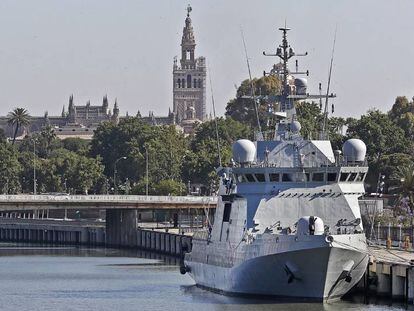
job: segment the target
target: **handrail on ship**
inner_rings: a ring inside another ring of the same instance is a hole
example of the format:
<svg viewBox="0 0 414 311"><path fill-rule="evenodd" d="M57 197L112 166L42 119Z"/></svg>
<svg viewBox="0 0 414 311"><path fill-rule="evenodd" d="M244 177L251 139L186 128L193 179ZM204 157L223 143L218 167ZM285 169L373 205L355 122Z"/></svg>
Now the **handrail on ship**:
<svg viewBox="0 0 414 311"><path fill-rule="evenodd" d="M364 161L358 161L346 160L343 156L338 162L338 158L334 163L328 161L315 163L317 161L312 162L308 165L294 166L297 168L306 168L329 167L368 167L368 160L364 158ZM264 161L257 162L247 163L242 165L238 163L232 164L233 167L254 168L284 168L280 164L272 162ZM293 167L288 167L291 168Z"/></svg>

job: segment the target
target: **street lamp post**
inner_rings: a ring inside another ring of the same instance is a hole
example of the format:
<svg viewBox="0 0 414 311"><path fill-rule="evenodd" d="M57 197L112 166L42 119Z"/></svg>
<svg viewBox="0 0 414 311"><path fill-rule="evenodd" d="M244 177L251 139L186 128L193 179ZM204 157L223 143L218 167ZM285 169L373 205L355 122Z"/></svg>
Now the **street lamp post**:
<svg viewBox="0 0 414 311"><path fill-rule="evenodd" d="M125 156L119 158L115 161L114 166L114 190L115 194L117 193L116 178L117 171L116 167L117 163L121 160L124 160L128 158Z"/></svg>
<svg viewBox="0 0 414 311"><path fill-rule="evenodd" d="M36 160L36 140L34 137L33 142L33 193L35 196L37 192L36 177L36 168L35 164L36 164L35 158Z"/></svg>
<svg viewBox="0 0 414 311"><path fill-rule="evenodd" d="M146 196L148 196L149 184L149 177L148 156L148 151L146 146L144 145L145 150L146 164Z"/></svg>

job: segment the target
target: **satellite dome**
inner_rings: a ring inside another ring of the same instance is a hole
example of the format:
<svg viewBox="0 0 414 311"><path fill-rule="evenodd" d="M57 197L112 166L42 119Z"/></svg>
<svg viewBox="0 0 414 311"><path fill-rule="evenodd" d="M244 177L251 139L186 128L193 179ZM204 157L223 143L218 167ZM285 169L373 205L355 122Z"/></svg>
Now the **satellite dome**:
<svg viewBox="0 0 414 311"><path fill-rule="evenodd" d="M301 125L299 121L295 120L290 123L290 130L294 133L299 133L301 129Z"/></svg>
<svg viewBox="0 0 414 311"><path fill-rule="evenodd" d="M294 82L296 89L296 94L299 95L306 95L307 91L307 86L308 84L307 79L303 78L295 78Z"/></svg>
<svg viewBox="0 0 414 311"><path fill-rule="evenodd" d="M237 162L241 164L245 163L249 163L253 162L256 154L256 147L252 141L245 139L241 139L236 141L233 145L232 149L233 153L233 159Z"/></svg>
<svg viewBox="0 0 414 311"><path fill-rule="evenodd" d="M349 161L353 161L360 162L364 161L366 153L366 146L364 142L362 140L353 138L348 140L344 143L342 148L344 157L345 157L345 160Z"/></svg>

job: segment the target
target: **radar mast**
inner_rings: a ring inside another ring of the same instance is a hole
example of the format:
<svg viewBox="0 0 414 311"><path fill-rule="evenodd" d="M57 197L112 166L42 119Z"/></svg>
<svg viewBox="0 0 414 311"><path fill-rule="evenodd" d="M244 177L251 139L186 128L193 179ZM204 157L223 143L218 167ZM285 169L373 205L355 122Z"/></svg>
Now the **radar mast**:
<svg viewBox="0 0 414 311"><path fill-rule="evenodd" d="M264 71L264 75L276 75L282 82L281 94L276 96L268 96L267 99L271 102L278 102L280 105L281 118L286 120L281 120L280 124L276 125L275 134L275 138L286 138L286 132L290 132L290 123L296 120L296 116L295 101L311 99L319 99L319 100L337 97L333 93L324 95L320 94L309 94L306 89L307 85L305 83L306 79L295 79L295 75L304 75L309 76L309 70L303 71L299 71L298 59L296 62L295 71L289 71L289 60L293 57L307 56L308 52L302 53L296 53L289 43L288 41L287 34L291 29L285 26L278 29L282 32L282 43L276 48L276 52L273 54L263 52L263 55L268 56L277 56L280 60L279 64L274 66L274 68L268 73Z"/></svg>

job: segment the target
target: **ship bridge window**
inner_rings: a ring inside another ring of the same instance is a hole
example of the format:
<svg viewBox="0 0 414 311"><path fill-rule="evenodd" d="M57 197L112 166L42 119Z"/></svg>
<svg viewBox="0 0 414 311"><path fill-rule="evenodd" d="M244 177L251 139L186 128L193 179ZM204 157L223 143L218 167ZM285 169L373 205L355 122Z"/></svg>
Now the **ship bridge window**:
<svg viewBox="0 0 414 311"><path fill-rule="evenodd" d="M231 203L225 203L224 207L223 218L223 222L228 222L230 221L231 207Z"/></svg>
<svg viewBox="0 0 414 311"><path fill-rule="evenodd" d="M330 182L335 182L337 178L337 173L328 173L327 176L327 181Z"/></svg>
<svg viewBox="0 0 414 311"><path fill-rule="evenodd" d="M365 177L365 173L358 173L358 175L355 180L356 181L364 181Z"/></svg>
<svg viewBox="0 0 414 311"><path fill-rule="evenodd" d="M270 182L279 182L280 178L280 175L277 173L271 173L270 172L269 177Z"/></svg>
<svg viewBox="0 0 414 311"><path fill-rule="evenodd" d="M263 174L255 174L256 180L259 182L265 182L265 175Z"/></svg>
<svg viewBox="0 0 414 311"><path fill-rule="evenodd" d="M245 176L248 182L255 182L255 180L252 174L246 174Z"/></svg>
<svg viewBox="0 0 414 311"><path fill-rule="evenodd" d="M284 173L283 175L282 173L282 182L292 182L294 181L294 177L293 174Z"/></svg>
<svg viewBox="0 0 414 311"><path fill-rule="evenodd" d="M340 181L343 182L347 180L348 174L349 173L341 173L340 177Z"/></svg>
<svg viewBox="0 0 414 311"><path fill-rule="evenodd" d="M319 182L323 182L324 180L324 173L313 173L312 176L312 181Z"/></svg>
<svg viewBox="0 0 414 311"><path fill-rule="evenodd" d="M348 181L353 182L351 181L355 181L358 174L359 173L351 173L349 178Z"/></svg>

